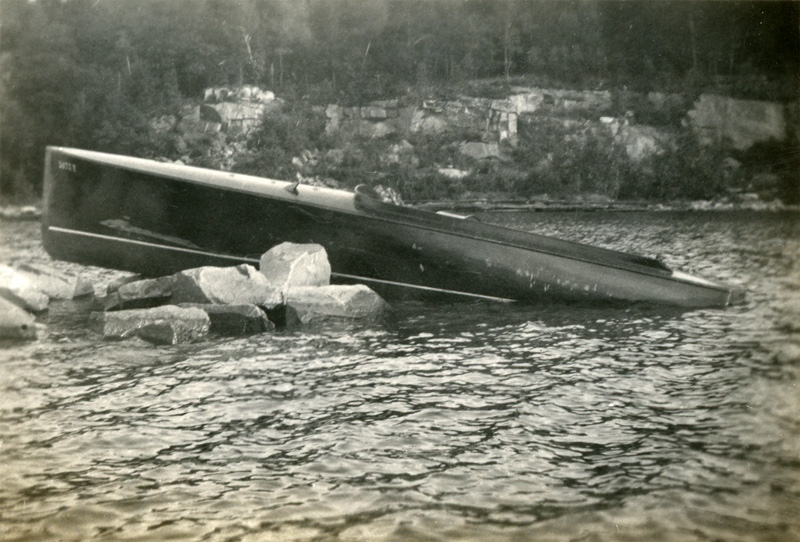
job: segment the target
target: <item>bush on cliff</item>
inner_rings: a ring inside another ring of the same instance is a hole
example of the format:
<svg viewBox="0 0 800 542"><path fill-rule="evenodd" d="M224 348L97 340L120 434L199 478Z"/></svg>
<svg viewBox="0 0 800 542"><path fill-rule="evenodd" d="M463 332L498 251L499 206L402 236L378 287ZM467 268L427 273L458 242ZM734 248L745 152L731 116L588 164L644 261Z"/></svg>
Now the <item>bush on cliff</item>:
<svg viewBox="0 0 800 542"><path fill-rule="evenodd" d="M259 127L248 136L245 153L237 161L232 170L237 172L281 179L294 179L297 169L292 163L292 159L308 149L317 149L327 147L324 116L314 112L311 106L304 102L294 102L288 109L271 112L265 115Z"/></svg>
<svg viewBox="0 0 800 542"><path fill-rule="evenodd" d="M798 178L800 170L800 144L796 130L784 143L773 140L756 144L746 151L738 153L736 157L743 165L744 169L751 173L753 180L749 189L759 192L765 192L768 197L777 197L789 204L800 204L800 182Z"/></svg>
<svg viewBox="0 0 800 542"><path fill-rule="evenodd" d="M526 130L520 143L512 154L515 163L529 174L524 178L515 180L513 190L518 196L527 197L546 194L557 197L568 197L583 193L591 193L613 198L617 198L621 186L628 181L632 173L630 161L623 147L615 143L612 134L586 122L565 123L557 120L550 119L537 122L535 128Z"/></svg>
<svg viewBox="0 0 800 542"><path fill-rule="evenodd" d="M628 165L629 170L619 188L618 195L619 199L641 199L659 201L711 199L725 194L726 186L732 184L733 180L724 176L723 172L726 155L720 146L706 147L700 146L691 134L683 133L676 140L676 147L660 154L651 156L638 163Z"/></svg>

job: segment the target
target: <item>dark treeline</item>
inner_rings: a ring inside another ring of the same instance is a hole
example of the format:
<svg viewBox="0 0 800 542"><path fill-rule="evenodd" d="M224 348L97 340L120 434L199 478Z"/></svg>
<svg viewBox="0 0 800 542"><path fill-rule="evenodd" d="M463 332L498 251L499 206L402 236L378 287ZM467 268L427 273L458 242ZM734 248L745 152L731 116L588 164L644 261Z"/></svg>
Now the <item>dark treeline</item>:
<svg viewBox="0 0 800 542"><path fill-rule="evenodd" d="M253 83L289 99L302 99L314 103L350 103L447 87L475 78L527 78L534 83L576 87L696 92L713 85L744 97L787 100L797 98L800 4L793 2L636 2L481 0L0 0L0 187L3 193L34 197L40 183L44 145L55 144L140 155L157 154L158 144L147 130L148 118L175 111L186 97L199 97L204 87Z"/></svg>

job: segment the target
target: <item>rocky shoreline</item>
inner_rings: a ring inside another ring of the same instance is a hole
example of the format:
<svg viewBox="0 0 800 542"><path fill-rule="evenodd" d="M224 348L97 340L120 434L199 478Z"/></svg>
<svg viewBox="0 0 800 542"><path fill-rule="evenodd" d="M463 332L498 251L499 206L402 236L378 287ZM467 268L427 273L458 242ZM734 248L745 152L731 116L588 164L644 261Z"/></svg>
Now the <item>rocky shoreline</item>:
<svg viewBox="0 0 800 542"><path fill-rule="evenodd" d="M0 219L12 221L23 220L40 220L42 213L42 206L40 203L33 205L9 205L0 207Z"/></svg>
<svg viewBox="0 0 800 542"><path fill-rule="evenodd" d="M202 340L210 334L218 336L243 336L283 329L295 329L304 325L344 320L374 321L386 314L390 307L379 295L365 285L330 285L331 269L323 246L283 243L263 254L258 269L246 264L230 267L201 267L158 278L125 277L108 285L101 296L96 293L97 287L79 273L64 272L42 264L0 265L0 339L19 340L35 340L41 334L35 316L47 311L52 301L91 299L91 311L86 325L102 340L122 340L136 337L153 344L177 344Z"/></svg>

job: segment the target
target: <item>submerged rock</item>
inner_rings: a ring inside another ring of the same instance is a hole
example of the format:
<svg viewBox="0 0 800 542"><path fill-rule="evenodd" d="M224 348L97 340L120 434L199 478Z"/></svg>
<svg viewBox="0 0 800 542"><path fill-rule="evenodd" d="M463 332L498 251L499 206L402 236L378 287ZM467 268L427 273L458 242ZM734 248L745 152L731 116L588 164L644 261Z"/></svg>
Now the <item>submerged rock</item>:
<svg viewBox="0 0 800 542"><path fill-rule="evenodd" d="M34 285L51 299L71 299L94 293L94 285L82 276L59 271L48 266L37 264L24 264L19 267L19 272L29 279Z"/></svg>
<svg viewBox="0 0 800 542"><path fill-rule="evenodd" d="M800 362L800 344L794 343L786 343L781 345L773 351L772 358L775 362L783 364L795 363Z"/></svg>
<svg viewBox="0 0 800 542"><path fill-rule="evenodd" d="M0 297L4 298L18 306L26 310L34 312L39 312L48 308L50 298L35 285L33 281L24 274L15 269L5 265L0 265Z"/></svg>
<svg viewBox="0 0 800 542"><path fill-rule="evenodd" d="M34 317L18 306L0 297L0 339L6 339L29 340L36 338L36 330Z"/></svg>
<svg viewBox="0 0 800 542"><path fill-rule="evenodd" d="M90 326L96 331L102 335L104 339L119 340L134 337L138 337L157 344L175 344L196 341L209 333L210 321L208 314L202 310L195 308L183 308L172 305L153 308L125 310L110 312L95 312L90 315Z"/></svg>
<svg viewBox="0 0 800 542"><path fill-rule="evenodd" d="M278 288L274 287L266 277L252 266L244 264L233 267L203 267L182 271L175 275L176 279L171 302L175 304L185 303L238 304L252 304L267 309L271 309L283 303L283 297Z"/></svg>
<svg viewBox="0 0 800 542"><path fill-rule="evenodd" d="M150 324L148 324L138 329L135 334L139 338L156 345L171 345L186 342L181 335L180 331L180 327L173 322L163 321Z"/></svg>
<svg viewBox="0 0 800 542"><path fill-rule="evenodd" d="M388 306L382 298L370 288L364 285L332 285L319 287L300 287L291 289L287 302L287 312L291 312L291 319L303 323L307 323L330 319L362 319L373 320L378 318L384 313Z"/></svg>
<svg viewBox="0 0 800 542"><path fill-rule="evenodd" d="M800 313L791 313L780 317L777 323L779 328L786 331L795 332L800 332Z"/></svg>
<svg viewBox="0 0 800 542"><path fill-rule="evenodd" d="M179 305L183 308L197 308L207 313L210 319L210 332L226 335L247 335L261 333L274 330L275 326L261 309L255 305L250 304L230 305L208 304L193 304L188 303Z"/></svg>
<svg viewBox="0 0 800 542"><path fill-rule="evenodd" d="M260 271L272 285L278 288L285 297L291 287L324 286L330 284L331 268L325 248L318 244L299 244L284 242L274 247L262 255L260 262Z"/></svg>

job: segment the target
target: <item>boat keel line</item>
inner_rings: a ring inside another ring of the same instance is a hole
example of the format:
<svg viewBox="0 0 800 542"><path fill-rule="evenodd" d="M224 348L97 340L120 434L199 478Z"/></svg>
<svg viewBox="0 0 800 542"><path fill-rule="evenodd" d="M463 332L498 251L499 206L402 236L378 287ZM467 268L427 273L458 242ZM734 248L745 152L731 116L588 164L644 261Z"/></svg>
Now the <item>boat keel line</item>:
<svg viewBox="0 0 800 542"><path fill-rule="evenodd" d="M463 296L481 300L506 303L514 303L515 300L506 298L477 294L454 290L445 289L392 281L333 272L332 275L341 278L359 281L376 283L386 285L410 288L426 291L445 294Z"/></svg>
<svg viewBox="0 0 800 542"><path fill-rule="evenodd" d="M224 259L242 263L260 264L260 260L251 258L221 254L213 252L191 249L143 241L123 238L53 226L47 226L48 230L59 233L78 236L131 244L146 247ZM423 291L453 295L488 301L507 303L514 303L513 299L484 295L399 282L340 273L332 272L332 276L339 278L361 282L372 283L390 286L409 288Z"/></svg>

